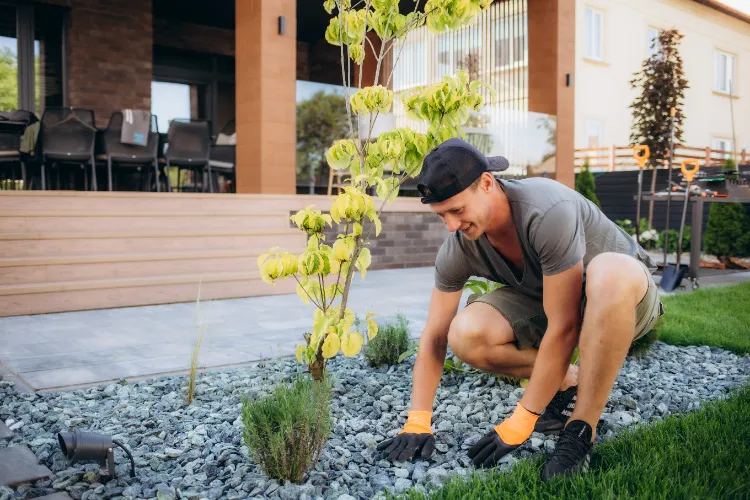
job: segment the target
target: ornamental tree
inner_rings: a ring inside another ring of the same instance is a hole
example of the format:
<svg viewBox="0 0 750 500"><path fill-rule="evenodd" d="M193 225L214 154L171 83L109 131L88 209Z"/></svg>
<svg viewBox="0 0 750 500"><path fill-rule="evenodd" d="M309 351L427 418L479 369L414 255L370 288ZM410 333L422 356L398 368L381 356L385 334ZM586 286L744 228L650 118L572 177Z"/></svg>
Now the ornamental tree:
<svg viewBox="0 0 750 500"><path fill-rule="evenodd" d="M372 340L379 330L371 312L367 312L364 332L354 331L355 314L348 306L349 290L356 270L364 278L371 261L368 238L380 236L381 228L380 214L388 201L395 199L404 180L420 173L424 157L437 145L452 137L465 137L462 127L473 111L480 111L486 103L496 99L494 90L477 80L471 81L465 69L430 85L417 88L401 96L408 117L429 123L426 133L419 133L408 127L396 128L372 138L372 132L378 116L391 112L394 94L388 87L393 75L393 68L384 85L378 85L384 59L411 30L425 25L433 34L457 29L469 23L483 10L489 7L491 0L426 0L423 12L419 12L419 0L411 13L401 14L398 0L326 0L323 6L332 17L325 33L325 40L341 49L342 80L347 100L347 117L350 124L348 137L334 142L325 154L330 168L351 174L342 192L334 198L328 214L308 206L290 218L308 237L306 250L299 255L273 248L258 258L262 279L271 284L280 279L294 278L297 282L297 293L304 302L315 306L312 321L312 331L304 334L305 342L297 347L296 358L306 364L313 378L318 381L323 379L327 360L337 355L354 356L362 349L365 334ZM376 61L375 85L362 87L362 71L357 85L351 86L351 62L361 65L370 56ZM342 231L333 242L327 242L323 231L335 222ZM380 50L371 42L372 32L381 40ZM354 127L355 116L367 127ZM376 199L368 194L368 189L375 187Z"/></svg>

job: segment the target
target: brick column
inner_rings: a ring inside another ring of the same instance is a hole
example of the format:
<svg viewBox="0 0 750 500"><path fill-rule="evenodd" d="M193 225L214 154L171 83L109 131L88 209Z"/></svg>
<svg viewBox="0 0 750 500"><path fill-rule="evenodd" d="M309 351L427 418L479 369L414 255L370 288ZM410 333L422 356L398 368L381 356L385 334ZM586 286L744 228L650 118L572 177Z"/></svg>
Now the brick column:
<svg viewBox="0 0 750 500"><path fill-rule="evenodd" d="M295 194L295 150L296 80L296 0L244 0L235 2L236 14L236 129L237 133L236 168L238 193ZM285 32L282 36L278 31L278 16L285 16Z"/></svg>
<svg viewBox="0 0 750 500"><path fill-rule="evenodd" d="M529 52L529 111L557 116L557 139L555 179L572 188L575 182L574 165L574 91L573 86L575 82L575 0L530 0L528 4ZM570 74L570 86L567 85L566 78Z"/></svg>

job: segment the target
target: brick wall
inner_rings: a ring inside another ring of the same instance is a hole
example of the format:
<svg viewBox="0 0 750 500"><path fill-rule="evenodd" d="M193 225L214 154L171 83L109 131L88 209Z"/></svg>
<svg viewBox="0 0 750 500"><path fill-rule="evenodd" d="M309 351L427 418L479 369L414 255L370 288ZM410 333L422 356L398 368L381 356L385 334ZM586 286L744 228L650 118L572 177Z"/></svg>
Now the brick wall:
<svg viewBox="0 0 750 500"><path fill-rule="evenodd" d="M370 270L383 269L421 267L434 266L436 255L445 238L449 234L443 222L434 214L430 212L385 212L381 214L382 228L380 235L375 239L373 230L372 235L369 239L372 258ZM333 245L340 230L334 223L334 227L326 230L326 244ZM369 228L369 222L363 227L366 233ZM290 221L290 226L296 228L295 224Z"/></svg>
<svg viewBox="0 0 750 500"><path fill-rule="evenodd" d="M153 36L154 45L157 45L235 57L235 35L234 30L225 29L170 20L154 19L153 25L154 29Z"/></svg>
<svg viewBox="0 0 750 500"><path fill-rule="evenodd" d="M153 40L151 0L70 0L71 9L68 35L69 49L69 97L71 106L94 109L98 126L105 126L112 112L124 108L151 109L152 51Z"/></svg>

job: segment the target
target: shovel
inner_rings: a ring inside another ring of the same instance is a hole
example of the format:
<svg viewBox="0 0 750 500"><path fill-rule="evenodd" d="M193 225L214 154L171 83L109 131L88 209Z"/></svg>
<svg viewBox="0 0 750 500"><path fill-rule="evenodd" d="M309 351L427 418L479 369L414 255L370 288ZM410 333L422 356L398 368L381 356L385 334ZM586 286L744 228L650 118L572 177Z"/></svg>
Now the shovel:
<svg viewBox="0 0 750 500"><path fill-rule="evenodd" d="M642 189L643 171L646 162L650 156L650 148L646 145L641 145L633 147L633 156L637 161L639 165L638 180L638 188L637 199L635 230L636 228L636 241L640 244L640 217L642 194ZM639 151L643 151L643 155L639 155Z"/></svg>
<svg viewBox="0 0 750 500"><path fill-rule="evenodd" d="M683 266L681 263L681 253L686 215L691 183L695 174L699 171L700 167L698 160L690 159L682 160L681 170L688 182L684 201L680 228L678 242L676 262L675 266L667 266L665 260L665 267L661 282L661 286L665 291L670 292L679 287L689 267L688 265ZM693 169L688 169L687 164L695 165ZM701 224L701 221L696 222Z"/></svg>

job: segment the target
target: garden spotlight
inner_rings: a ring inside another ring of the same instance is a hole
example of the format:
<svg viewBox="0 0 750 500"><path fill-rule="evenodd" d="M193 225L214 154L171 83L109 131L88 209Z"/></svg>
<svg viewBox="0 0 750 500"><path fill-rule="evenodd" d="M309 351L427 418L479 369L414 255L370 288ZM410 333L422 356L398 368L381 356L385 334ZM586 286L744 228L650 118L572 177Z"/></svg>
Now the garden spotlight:
<svg viewBox="0 0 750 500"><path fill-rule="evenodd" d="M84 432L76 429L71 432L62 433L58 433L58 442L63 453L68 461L68 465L78 462L87 461L96 461L103 467L107 467L109 476L116 477L113 450L115 445L121 447L129 457L131 462L131 477L135 477L135 467L132 455L121 442L105 435L89 432Z"/></svg>

